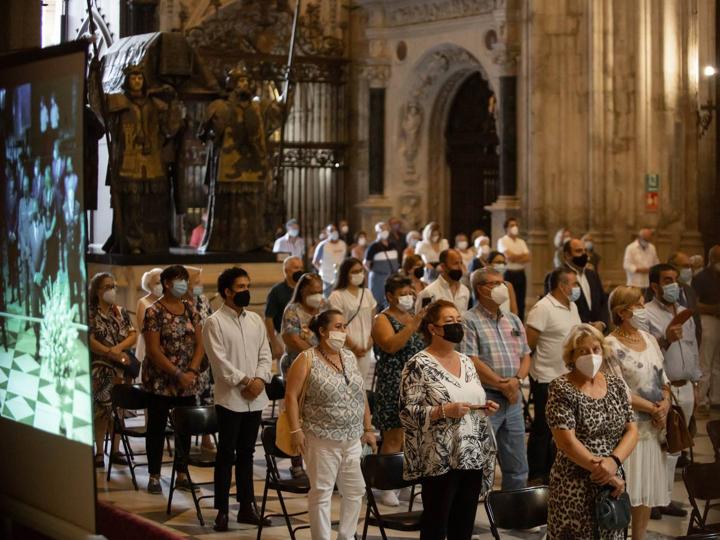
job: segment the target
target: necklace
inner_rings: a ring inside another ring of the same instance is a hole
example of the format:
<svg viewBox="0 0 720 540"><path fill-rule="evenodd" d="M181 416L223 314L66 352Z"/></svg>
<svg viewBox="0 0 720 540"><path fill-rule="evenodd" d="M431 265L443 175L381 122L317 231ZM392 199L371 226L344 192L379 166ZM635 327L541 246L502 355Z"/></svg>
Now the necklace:
<svg viewBox="0 0 720 540"><path fill-rule="evenodd" d="M345 367L341 355L339 355L340 367L333 361L327 356L320 346L318 346L317 349L326 362L339 374L342 374L344 378L347 386L349 384L349 380L345 371Z"/></svg>
<svg viewBox="0 0 720 540"><path fill-rule="evenodd" d="M638 334L634 335L618 327L614 331L616 336L630 343L641 343L642 337Z"/></svg>

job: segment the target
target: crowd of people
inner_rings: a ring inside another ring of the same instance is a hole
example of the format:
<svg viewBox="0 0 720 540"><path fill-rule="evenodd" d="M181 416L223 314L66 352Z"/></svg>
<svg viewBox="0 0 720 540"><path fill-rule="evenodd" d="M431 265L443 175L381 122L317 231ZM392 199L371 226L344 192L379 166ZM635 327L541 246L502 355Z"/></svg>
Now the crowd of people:
<svg viewBox="0 0 720 540"><path fill-rule="evenodd" d="M666 419L673 395L685 413L685 419L705 417L720 401L720 245L709 250L707 265L693 265L693 258L679 251L662 264L652 243L652 230L642 229L624 254L627 283L607 294L598 272L599 259L589 235L577 239L566 228L558 233L555 266L545 279L545 294L526 310L528 247L519 234L519 220L509 219L495 251L483 231L457 235L452 248L433 221L421 231L402 232L399 220L377 223L373 242L363 230L350 237L348 223L329 224L311 254L312 272L305 269L306 244L297 221L291 219L273 249L287 255L283 263L284 278L269 291L263 318L249 309L251 278L242 268L227 268L216 281L222 304L213 314L200 284L200 269L179 266L150 270L141 281L147 296L139 300L136 322L116 303L114 278L107 273L94 276L90 288L90 319L98 467L103 467L102 442L109 418L108 397L112 385L127 380L124 369L133 347L142 365L142 384L149 396L147 450L150 472L148 492L161 494L160 467L168 410L187 404L215 404L219 431L215 477L216 531L228 530L228 493L234 463L240 509L237 521L259 525L262 520L253 502L252 459L274 361L286 383L285 401L293 447L299 451L290 468L291 477L309 481L308 508L313 539L330 539L330 503L336 485L342 496L338 538L349 539L355 535L365 487L359 461L363 452L404 453L404 476L422 485L422 539L470 539L479 498L492 489L497 462L503 491L548 483L550 490L548 538L592 538L596 534L592 508L599 492L608 487L615 497L627 490L632 508L632 538L643 540L650 518L684 515L685 509L671 498L675 467L683 456L665 452ZM532 396L533 419L527 444L524 403L528 387ZM377 494L383 504L397 506L402 493L387 491ZM182 463L190 445L188 440L176 440L177 463ZM180 464L176 487L191 488ZM601 538L622 538L623 531L601 531ZM372 414L365 390L373 388L375 400ZM110 459L124 462L114 443Z"/></svg>

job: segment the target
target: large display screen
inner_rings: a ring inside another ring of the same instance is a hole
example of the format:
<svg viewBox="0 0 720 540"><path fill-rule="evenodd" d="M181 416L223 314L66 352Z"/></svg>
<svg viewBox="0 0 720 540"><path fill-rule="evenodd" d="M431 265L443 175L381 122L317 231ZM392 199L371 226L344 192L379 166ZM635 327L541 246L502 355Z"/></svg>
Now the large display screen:
<svg viewBox="0 0 720 540"><path fill-rule="evenodd" d="M47 59L40 55L33 61L4 63L0 57L0 176L1 182L0 231L0 416L51 433L92 445L92 407L87 338L85 243L85 220L83 208L83 112L85 88L85 52L76 52Z"/></svg>

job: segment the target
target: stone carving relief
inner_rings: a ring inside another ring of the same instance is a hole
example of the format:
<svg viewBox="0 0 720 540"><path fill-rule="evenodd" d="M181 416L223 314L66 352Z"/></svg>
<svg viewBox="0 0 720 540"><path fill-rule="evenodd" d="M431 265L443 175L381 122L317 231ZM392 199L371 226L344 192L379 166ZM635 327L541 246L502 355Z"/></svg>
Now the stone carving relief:
<svg viewBox="0 0 720 540"><path fill-rule="evenodd" d="M400 126L400 137L401 151L405 161L405 173L407 178L416 178L415 161L419 148L420 136L420 131L423 120L423 109L417 101L412 100L403 107L401 111Z"/></svg>
<svg viewBox="0 0 720 540"><path fill-rule="evenodd" d="M407 25L477 15L492 12L496 7L496 3L500 0L436 0L420 2L414 0L399 6L386 8L385 23L390 27Z"/></svg>
<svg viewBox="0 0 720 540"><path fill-rule="evenodd" d="M361 70L361 76L365 77L368 81L371 88L382 88L386 87L391 75L391 69L389 65L385 63L374 63L370 64L366 64Z"/></svg>
<svg viewBox="0 0 720 540"><path fill-rule="evenodd" d="M422 197L418 192L409 191L402 194L399 198L399 213L400 217L408 227L415 229L419 228L421 221L420 204L421 206Z"/></svg>

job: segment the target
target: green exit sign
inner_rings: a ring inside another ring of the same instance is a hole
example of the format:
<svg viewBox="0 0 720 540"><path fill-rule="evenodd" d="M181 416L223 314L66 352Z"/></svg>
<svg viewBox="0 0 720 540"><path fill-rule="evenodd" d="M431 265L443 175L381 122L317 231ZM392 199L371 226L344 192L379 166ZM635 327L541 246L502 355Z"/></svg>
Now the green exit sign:
<svg viewBox="0 0 720 540"><path fill-rule="evenodd" d="M657 174L645 174L645 192L652 193L659 192L660 182L660 176Z"/></svg>

